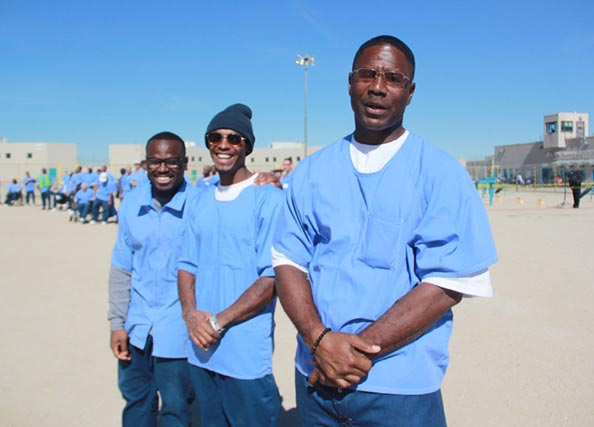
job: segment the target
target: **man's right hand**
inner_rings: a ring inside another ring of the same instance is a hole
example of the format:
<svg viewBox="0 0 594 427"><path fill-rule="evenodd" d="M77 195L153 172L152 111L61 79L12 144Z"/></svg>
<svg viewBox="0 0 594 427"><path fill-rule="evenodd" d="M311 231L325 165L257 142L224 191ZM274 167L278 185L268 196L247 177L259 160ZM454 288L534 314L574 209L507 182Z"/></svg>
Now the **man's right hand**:
<svg viewBox="0 0 594 427"><path fill-rule="evenodd" d="M322 384L342 388L347 388L360 382L362 378L366 376L372 365L371 356L381 351L380 346L369 344L358 336L353 334L334 332L329 332L324 337L317 348L313 362L316 368L310 377L310 384L314 385L319 379Z"/></svg>
<svg viewBox="0 0 594 427"><path fill-rule="evenodd" d="M128 347L128 337L127 332L123 329L111 331L110 344L111 349L113 353L118 360L125 361L130 361L131 358Z"/></svg>

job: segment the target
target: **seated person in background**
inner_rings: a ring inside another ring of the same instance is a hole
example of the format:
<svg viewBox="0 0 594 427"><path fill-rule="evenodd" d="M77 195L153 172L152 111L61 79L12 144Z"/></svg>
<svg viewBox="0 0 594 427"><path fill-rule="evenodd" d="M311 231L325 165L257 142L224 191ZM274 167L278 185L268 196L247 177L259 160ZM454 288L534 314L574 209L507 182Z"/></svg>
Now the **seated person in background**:
<svg viewBox="0 0 594 427"><path fill-rule="evenodd" d="M113 207L114 200L113 195L116 191L115 184L110 180L105 172L102 172L99 177L94 196L95 196L93 207L93 216L92 223L98 222L99 212L100 206L102 210L102 223L107 224L108 217L115 215L115 210Z"/></svg>
<svg viewBox="0 0 594 427"><path fill-rule="evenodd" d="M5 202L6 205L13 205L13 202L20 201L21 205L23 200L21 191L22 187L16 179L13 179L11 184L8 185L7 190L7 196Z"/></svg>
<svg viewBox="0 0 594 427"><path fill-rule="evenodd" d="M87 223L86 218L91 206L91 199L94 193L93 189L89 189L86 183L82 181L81 187L74 196L74 201L78 215L82 223ZM71 214L70 220L72 221L73 216ZM74 216L75 220L76 223L76 216Z"/></svg>

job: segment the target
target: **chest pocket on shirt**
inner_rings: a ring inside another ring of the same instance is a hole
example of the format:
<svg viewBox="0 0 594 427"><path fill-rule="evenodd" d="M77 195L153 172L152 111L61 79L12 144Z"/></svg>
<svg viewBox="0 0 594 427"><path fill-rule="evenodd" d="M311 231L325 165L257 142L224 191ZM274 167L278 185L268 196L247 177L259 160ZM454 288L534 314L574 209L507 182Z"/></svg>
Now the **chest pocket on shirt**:
<svg viewBox="0 0 594 427"><path fill-rule="evenodd" d="M391 269L404 262L404 245L401 234L404 221L402 218L395 221L389 221L371 216L369 216L363 232L358 258L362 262L373 268Z"/></svg>

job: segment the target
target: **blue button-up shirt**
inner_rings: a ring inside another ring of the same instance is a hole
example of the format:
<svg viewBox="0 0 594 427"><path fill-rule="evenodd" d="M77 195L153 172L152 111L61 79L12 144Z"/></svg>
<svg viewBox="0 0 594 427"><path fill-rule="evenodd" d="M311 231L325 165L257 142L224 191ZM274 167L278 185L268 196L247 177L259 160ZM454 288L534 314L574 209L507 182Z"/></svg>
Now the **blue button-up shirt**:
<svg viewBox="0 0 594 427"><path fill-rule="evenodd" d="M132 192L123 200L118 213L119 226L117 239L112 256L112 265L131 272L130 302L125 323L125 328L129 335L131 344L142 349L150 332L154 340L153 355L158 357L173 358L185 358L188 337L186 327L181 314L181 307L177 291L177 266L184 227L183 222L187 198L197 189L184 183L177 194L159 212L154 206L151 193L151 185L146 185L136 191Z"/></svg>

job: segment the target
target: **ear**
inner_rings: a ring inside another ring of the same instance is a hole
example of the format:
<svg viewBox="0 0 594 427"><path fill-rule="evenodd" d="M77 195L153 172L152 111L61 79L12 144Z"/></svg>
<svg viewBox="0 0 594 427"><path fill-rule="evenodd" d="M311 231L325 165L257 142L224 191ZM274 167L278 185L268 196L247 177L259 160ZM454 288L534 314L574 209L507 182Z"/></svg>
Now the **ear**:
<svg viewBox="0 0 594 427"><path fill-rule="evenodd" d="M353 77L352 72L351 71L348 76L348 89L349 97L351 94L351 88Z"/></svg>
<svg viewBox="0 0 594 427"><path fill-rule="evenodd" d="M416 87L416 83L411 83L409 87L409 92L407 101L407 105L409 105L412 100Z"/></svg>

